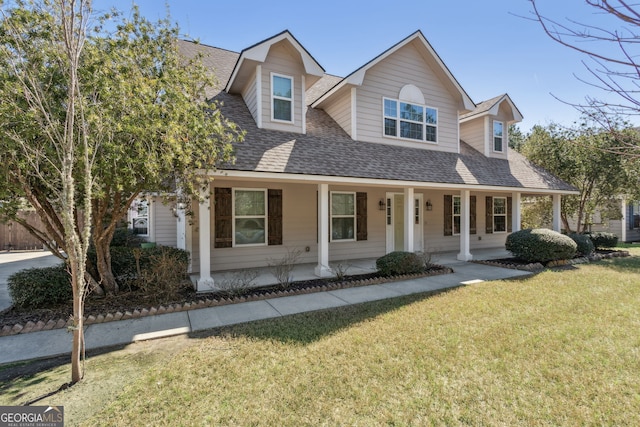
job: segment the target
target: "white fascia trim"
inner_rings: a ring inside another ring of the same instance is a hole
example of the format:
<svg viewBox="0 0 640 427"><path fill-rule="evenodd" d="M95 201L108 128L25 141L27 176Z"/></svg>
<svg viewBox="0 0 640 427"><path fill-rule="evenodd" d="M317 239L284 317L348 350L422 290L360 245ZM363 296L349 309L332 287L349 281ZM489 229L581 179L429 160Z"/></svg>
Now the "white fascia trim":
<svg viewBox="0 0 640 427"><path fill-rule="evenodd" d="M262 128L262 121L263 123L262 114L263 107L262 102L262 66L257 64L256 69L256 124L258 128Z"/></svg>
<svg viewBox="0 0 640 427"><path fill-rule="evenodd" d="M302 113L302 124L301 122L302 129L302 133L306 135L306 119L307 107L308 109L306 102L306 92L305 88L306 80L304 75L302 75L301 78L301 95L302 101L301 99Z"/></svg>
<svg viewBox="0 0 640 427"><path fill-rule="evenodd" d="M551 194L566 195L581 194L577 191L540 189L517 187L489 186L476 184L457 184L391 180L367 178L361 178L330 176L293 174L270 172L262 172L227 170L218 170L216 171L210 171L206 174L214 178L227 178L266 181L283 181L303 183L311 183L348 184L353 184L362 186L379 187L407 187L441 189L449 189L470 190L488 192L519 192L523 194Z"/></svg>
<svg viewBox="0 0 640 427"><path fill-rule="evenodd" d="M357 141L357 95L356 91L357 91L356 87L351 87L351 103L350 107L351 109L351 136L352 140Z"/></svg>

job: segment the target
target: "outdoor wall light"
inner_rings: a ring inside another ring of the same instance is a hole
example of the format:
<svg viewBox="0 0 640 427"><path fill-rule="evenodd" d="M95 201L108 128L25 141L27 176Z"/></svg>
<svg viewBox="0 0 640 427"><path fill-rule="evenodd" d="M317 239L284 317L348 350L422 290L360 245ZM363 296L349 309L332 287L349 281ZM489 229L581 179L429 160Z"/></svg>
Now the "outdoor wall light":
<svg viewBox="0 0 640 427"><path fill-rule="evenodd" d="M379 210L383 210L382 211L386 209L386 203L384 199L380 199L379 204Z"/></svg>
<svg viewBox="0 0 640 427"><path fill-rule="evenodd" d="M426 202L426 210L428 211L432 211L433 207L432 203L431 202L429 198Z"/></svg>

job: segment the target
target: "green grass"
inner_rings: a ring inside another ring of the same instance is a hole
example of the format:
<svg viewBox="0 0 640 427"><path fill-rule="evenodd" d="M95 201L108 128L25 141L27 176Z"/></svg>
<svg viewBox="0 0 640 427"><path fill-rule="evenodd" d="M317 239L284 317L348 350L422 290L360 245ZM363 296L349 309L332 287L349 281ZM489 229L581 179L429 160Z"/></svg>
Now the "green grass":
<svg viewBox="0 0 640 427"><path fill-rule="evenodd" d="M68 421L68 425L275 425L280 426L329 425L640 425L640 248L632 247L633 257L608 260L564 270L546 271L525 280L487 282L428 297L415 296L249 324L223 330L212 336L194 336L171 353L166 348L163 357L147 351L148 363L140 362L125 375L118 375L117 363L129 363L117 352L103 356L87 368L89 380L107 368L120 384L87 411ZM67 405L87 391L82 383L39 404ZM23 381L39 389L49 381L49 371Z"/></svg>

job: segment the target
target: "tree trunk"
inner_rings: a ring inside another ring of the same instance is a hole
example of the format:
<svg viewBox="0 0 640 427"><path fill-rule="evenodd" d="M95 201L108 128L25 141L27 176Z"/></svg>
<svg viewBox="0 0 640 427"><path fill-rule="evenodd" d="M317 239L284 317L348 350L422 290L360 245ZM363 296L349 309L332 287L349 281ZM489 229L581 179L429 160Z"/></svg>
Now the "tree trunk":
<svg viewBox="0 0 640 427"><path fill-rule="evenodd" d="M84 280L79 277L80 272L77 264L77 260L70 260L70 266L72 279L73 297L73 322L72 327L73 337L71 363L72 361L71 372L72 379L71 382L75 384L83 378L83 372L81 362L84 352L84 333L83 328L84 324Z"/></svg>
<svg viewBox="0 0 640 427"><path fill-rule="evenodd" d="M102 287L107 294L118 294L119 288L112 271L111 264L111 258L109 245L110 243L110 239L94 239L94 243L96 250L96 264L100 279L100 283Z"/></svg>
<svg viewBox="0 0 640 427"><path fill-rule="evenodd" d="M88 284L90 291L96 295L100 296L104 296L105 294L104 290L100 286L94 277L85 269L85 273L84 274L86 283Z"/></svg>

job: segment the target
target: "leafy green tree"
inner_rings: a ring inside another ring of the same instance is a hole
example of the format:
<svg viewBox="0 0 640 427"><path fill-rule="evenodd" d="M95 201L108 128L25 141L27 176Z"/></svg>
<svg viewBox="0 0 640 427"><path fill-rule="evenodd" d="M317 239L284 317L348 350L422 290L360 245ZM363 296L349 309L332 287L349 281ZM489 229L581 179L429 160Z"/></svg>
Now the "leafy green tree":
<svg viewBox="0 0 640 427"><path fill-rule="evenodd" d="M19 0L3 10L0 19L0 162L0 217L20 223L66 262L72 278L73 314L72 383L82 379L81 358L84 351L83 318L85 298L90 285L93 292L118 292L110 265L109 245L117 224L124 219L131 202L143 192L162 194L179 194L186 199L198 196L208 183L207 174L218 162L232 160L232 142L242 140L243 134L234 124L224 119L216 105L206 99L205 89L215 83L199 58L187 59L179 55L177 43L178 30L166 20L152 23L141 17L135 8L129 20L113 14L118 24L113 34L108 34L99 27L105 19L97 19L98 27L87 26L93 18L90 0ZM95 282L86 272L87 253L91 241L95 244L100 277ZM26 223L16 215L26 204L34 208L43 223L42 228Z"/></svg>
<svg viewBox="0 0 640 427"><path fill-rule="evenodd" d="M618 202L617 198L629 191L630 170L626 157L614 151L619 145L619 141L609 133L600 128L591 127L585 123L573 128L564 128L552 123L549 127L534 126L521 151L528 159L576 187L581 193L577 196L566 196L562 198L561 218L565 229L569 231L585 231L596 208L605 207ZM572 217L577 221L576 230L572 230L570 221Z"/></svg>
<svg viewBox="0 0 640 427"><path fill-rule="evenodd" d="M511 124L508 129L509 143L509 147L519 152L520 152L523 144L524 144L526 137L522 132L517 125Z"/></svg>
<svg viewBox="0 0 640 427"><path fill-rule="evenodd" d="M218 162L232 160L232 142L242 141L243 133L220 114L216 104L207 100L205 90L216 83L199 58L184 58L178 51L178 28L170 25L168 20L153 23L144 19L135 7L130 19L120 19L120 15L114 13L97 21L104 24L105 19L119 20L113 34L107 34L99 28L88 35L79 59L78 77L83 89L83 129L87 129L87 138L90 148L92 180L91 211L92 242L95 247L98 274L92 288L95 293L118 293L118 286L112 273L109 246L116 228L125 219L132 202L144 192L166 195L180 194L185 201L200 196L199 190L207 181L205 171L214 169ZM26 183L11 187L3 199L16 201L2 207L4 217L20 222L16 214L20 206L18 202L25 194L35 194L29 201L32 206L45 205L49 218L46 229L39 229L22 221L21 223L45 244L57 243L51 247L62 257L56 209L46 203L56 191L37 191ZM51 91L47 101L54 109L64 104L62 94ZM25 127L21 132L42 133L38 121L22 120ZM15 172L22 169L6 170L6 182L16 182ZM43 38L36 43L48 41L49 34L40 34L30 39ZM43 80L52 78L46 69L37 78ZM60 83L50 87L65 87L63 78ZM26 60L36 60L30 51Z"/></svg>
<svg viewBox="0 0 640 427"><path fill-rule="evenodd" d="M152 23L144 19L135 8L131 19L123 21L111 37L100 35L89 40L82 73L91 86L90 101L99 108L93 108L89 121L93 127L101 130L94 136L100 139L100 147L96 152L96 177L95 192L92 202L94 214L93 235L101 284L107 292L117 292L117 285L111 271L109 246L118 223L124 218L133 200L146 190L160 194L175 194L178 186L182 198L186 200L199 196L199 188L208 182L202 171L213 170L218 162L231 160L232 154L232 142L241 141L243 134L220 114L217 105L206 100L205 89L215 84L210 72L203 66L199 57L188 59L180 55L177 44L178 28L170 26L168 20Z"/></svg>

